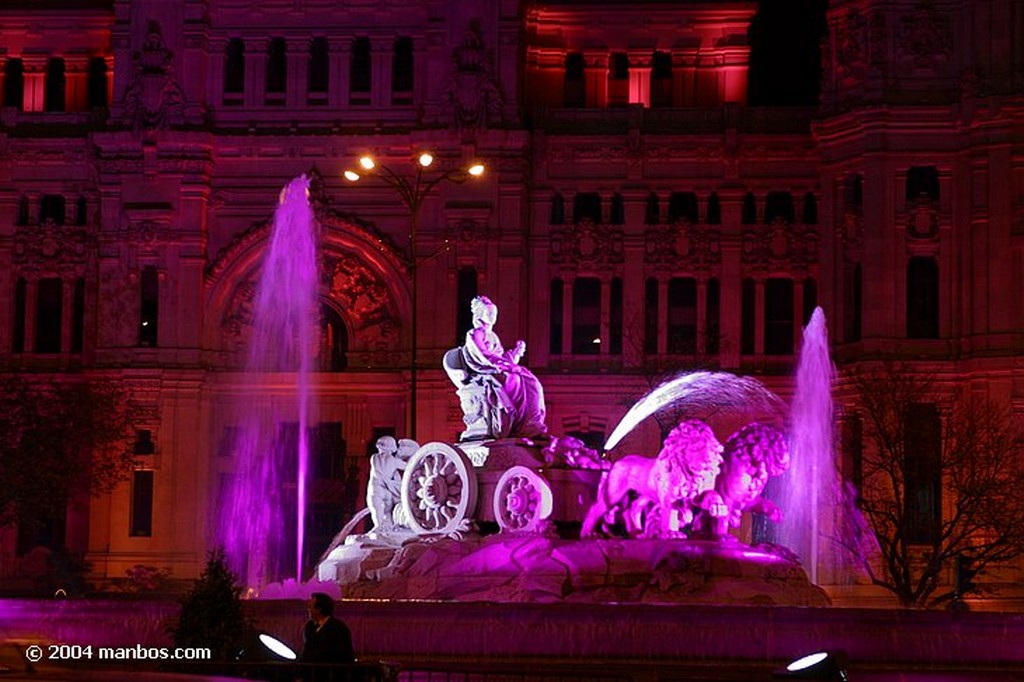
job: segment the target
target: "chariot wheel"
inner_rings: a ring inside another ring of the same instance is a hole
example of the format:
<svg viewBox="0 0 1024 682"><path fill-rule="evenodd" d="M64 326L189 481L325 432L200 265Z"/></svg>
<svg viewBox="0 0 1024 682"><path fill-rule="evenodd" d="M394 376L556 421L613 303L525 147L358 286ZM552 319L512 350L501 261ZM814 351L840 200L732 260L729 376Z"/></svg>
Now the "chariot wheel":
<svg viewBox="0 0 1024 682"><path fill-rule="evenodd" d="M470 460L459 448L439 441L423 445L411 457L402 478L401 487L402 504L410 528L418 534L446 534L460 529L460 525L475 511L478 489L477 476Z"/></svg>
<svg viewBox="0 0 1024 682"><path fill-rule="evenodd" d="M493 510L495 519L503 532L532 532L538 530L541 523L550 517L553 509L553 499L550 486L543 476L524 466L513 466L501 476L496 486L493 499Z"/></svg>

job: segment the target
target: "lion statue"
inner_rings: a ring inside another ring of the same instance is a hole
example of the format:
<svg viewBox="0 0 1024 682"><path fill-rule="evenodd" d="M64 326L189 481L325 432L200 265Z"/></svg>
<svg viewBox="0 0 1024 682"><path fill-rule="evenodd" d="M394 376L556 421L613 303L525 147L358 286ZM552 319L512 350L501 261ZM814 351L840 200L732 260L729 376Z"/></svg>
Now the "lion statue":
<svg viewBox="0 0 1024 682"><path fill-rule="evenodd" d="M670 432L656 458L632 455L619 459L603 474L599 484L596 501L589 510L581 528L581 537L589 537L615 522L616 514L621 514L629 537L677 537L683 535L683 529L692 522L695 498L712 489L722 460L722 447L709 426L700 420L684 420Z"/></svg>

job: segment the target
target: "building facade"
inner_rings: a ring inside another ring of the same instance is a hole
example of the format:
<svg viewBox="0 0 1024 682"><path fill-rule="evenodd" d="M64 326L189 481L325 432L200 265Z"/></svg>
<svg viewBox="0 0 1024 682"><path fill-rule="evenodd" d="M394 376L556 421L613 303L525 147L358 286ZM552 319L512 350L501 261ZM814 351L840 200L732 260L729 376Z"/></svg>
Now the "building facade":
<svg viewBox="0 0 1024 682"><path fill-rule="evenodd" d="M547 387L549 427L599 445L636 398L666 373L705 366L758 376L786 399L803 325L817 304L827 312L835 357L843 368L900 358L947 386L963 385L1024 411L1024 299L1019 282L1024 240L1024 2L834 0L821 46L821 94L819 107L749 106L752 3L469 0L67 0L53 3L7 2L0 15L0 371L36 378L82 376L118 382L136 404L137 471L110 496L77 501L44 539L8 530L2 541L10 558L43 541L86 554L94 579L115 579L140 562L194 578L213 544L218 494L235 469L230 437L256 388L243 369L255 287L279 191L292 177L307 173L320 230L320 343L314 390L317 458L311 560L362 502L368 450L382 434L415 435L420 442L453 438L462 428L459 407L439 360L466 333L469 299L486 293L502 310L497 329L507 341L526 339L527 363ZM389 185L371 176L352 184L341 176L368 153L401 176L414 179L421 150L434 155L428 179L478 160L487 166L483 178L439 183L412 212ZM654 453L660 434L649 428L630 437L626 449ZM269 382L274 397L294 393L295 378L284 373Z"/></svg>

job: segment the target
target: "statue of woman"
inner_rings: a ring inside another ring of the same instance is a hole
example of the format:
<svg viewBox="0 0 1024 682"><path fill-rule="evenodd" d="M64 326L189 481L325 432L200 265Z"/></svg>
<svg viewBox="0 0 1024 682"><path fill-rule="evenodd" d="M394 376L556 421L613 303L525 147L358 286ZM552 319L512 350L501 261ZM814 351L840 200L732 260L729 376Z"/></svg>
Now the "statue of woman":
<svg viewBox="0 0 1024 682"><path fill-rule="evenodd" d="M547 435L545 400L542 385L535 375L519 363L525 352L525 342L520 339L512 350L505 351L498 336L493 330L498 314L497 306L486 297L480 296L473 299L471 306L473 317L473 329L467 332L463 355L468 370L473 373L498 375L502 378L503 388L514 408L510 432L510 436L531 437Z"/></svg>

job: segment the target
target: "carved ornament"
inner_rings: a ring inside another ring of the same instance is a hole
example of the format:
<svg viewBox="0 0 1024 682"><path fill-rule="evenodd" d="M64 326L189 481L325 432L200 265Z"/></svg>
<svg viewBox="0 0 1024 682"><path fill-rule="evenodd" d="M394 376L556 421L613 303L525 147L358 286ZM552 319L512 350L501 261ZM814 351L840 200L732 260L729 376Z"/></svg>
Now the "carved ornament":
<svg viewBox="0 0 1024 682"><path fill-rule="evenodd" d="M621 228L599 225L587 220L574 225L552 230L549 251L549 262L569 267L576 271L601 268L624 262L623 244L624 234Z"/></svg>
<svg viewBox="0 0 1024 682"><path fill-rule="evenodd" d="M917 70L935 71L950 59L952 51L952 34L949 17L940 13L928 4L920 3L914 13L903 17L900 22L898 45L901 64Z"/></svg>
<svg viewBox="0 0 1024 682"><path fill-rule="evenodd" d="M123 101L125 122L131 125L134 130L159 130L184 123L184 93L174 74L173 63L174 53L165 46L159 23L151 20L145 42L142 49L133 53L132 62L132 76Z"/></svg>
<svg viewBox="0 0 1024 682"><path fill-rule="evenodd" d="M33 274L55 269L59 274L80 274L90 255L95 252L95 237L84 229L58 225L50 221L33 226L18 226L15 231L12 258L13 263L19 272L25 274Z"/></svg>
<svg viewBox="0 0 1024 682"><path fill-rule="evenodd" d="M815 226L796 223L791 224L782 219L777 219L771 223L758 225L743 232L743 241L742 262L753 271L769 271L776 270L805 271L817 265L819 248L819 235Z"/></svg>
<svg viewBox="0 0 1024 682"><path fill-rule="evenodd" d="M721 232L718 227L701 224L693 224L683 220L662 228L648 229L645 234L645 263L659 269L684 269L691 272L705 272L721 263Z"/></svg>
<svg viewBox="0 0 1024 682"><path fill-rule="evenodd" d="M493 66L493 51L485 46L478 20L472 20L466 30L462 44L452 51L450 76L445 92L445 115L451 127L456 130L481 130L500 123L503 99Z"/></svg>

